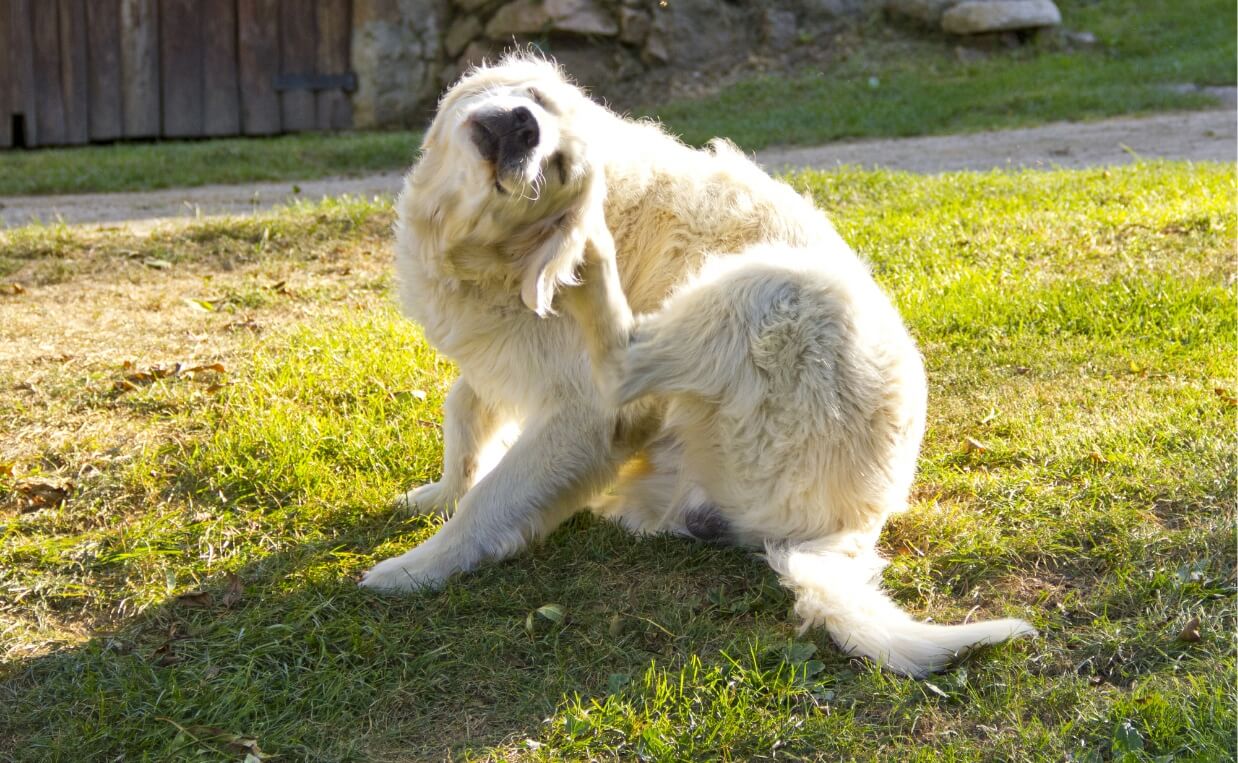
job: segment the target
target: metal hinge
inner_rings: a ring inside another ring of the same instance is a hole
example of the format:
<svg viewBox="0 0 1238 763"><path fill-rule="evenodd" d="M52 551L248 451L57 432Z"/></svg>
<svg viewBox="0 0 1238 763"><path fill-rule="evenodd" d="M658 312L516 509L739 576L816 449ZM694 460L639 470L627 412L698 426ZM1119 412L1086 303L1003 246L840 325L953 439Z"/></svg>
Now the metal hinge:
<svg viewBox="0 0 1238 763"><path fill-rule="evenodd" d="M279 74L274 77L274 89L278 92L297 90L309 90L313 91L337 89L341 89L346 92L354 92L357 88L357 77L352 71L339 74Z"/></svg>

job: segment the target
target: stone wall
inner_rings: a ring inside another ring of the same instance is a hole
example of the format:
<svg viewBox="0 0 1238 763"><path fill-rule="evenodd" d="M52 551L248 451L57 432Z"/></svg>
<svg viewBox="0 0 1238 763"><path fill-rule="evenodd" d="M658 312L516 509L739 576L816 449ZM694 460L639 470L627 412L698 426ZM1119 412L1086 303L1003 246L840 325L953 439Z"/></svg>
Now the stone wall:
<svg viewBox="0 0 1238 763"><path fill-rule="evenodd" d="M451 18L448 0L354 0L351 51L353 68L358 80L358 88L352 95L355 126L360 128L410 126L417 124L424 116L427 104L432 105L437 98L439 87L439 76L444 60L442 48L443 34Z"/></svg>
<svg viewBox="0 0 1238 763"><path fill-rule="evenodd" d="M357 127L408 126L420 123L433 107L439 93L470 66L517 46L532 46L552 56L596 95L625 108L685 89L692 79L740 67L755 57L775 56L804 43L843 19L880 8L880 0L772 0L763 3L738 0L354 0L353 63L360 84L352 99Z"/></svg>
<svg viewBox="0 0 1238 763"><path fill-rule="evenodd" d="M980 39L986 35L1019 33L1061 23L1053 0L639 0L354 0L352 56L360 87L352 96L357 127L414 126L423 123L441 91L471 66L516 47L532 46L555 58L579 83L622 110L669 98L690 97L772 66L788 70L829 61L829 44L846 20L879 12L911 20L934 31Z"/></svg>

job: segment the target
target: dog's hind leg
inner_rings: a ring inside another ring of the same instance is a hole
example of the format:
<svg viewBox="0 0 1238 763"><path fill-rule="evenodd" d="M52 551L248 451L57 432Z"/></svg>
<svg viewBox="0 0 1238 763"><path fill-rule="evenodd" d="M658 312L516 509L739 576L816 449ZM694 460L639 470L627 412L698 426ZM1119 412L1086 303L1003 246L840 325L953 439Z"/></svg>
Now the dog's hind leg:
<svg viewBox="0 0 1238 763"><path fill-rule="evenodd" d="M602 395L603 400L613 403L613 393L634 323L634 318L622 288L615 258L614 243L608 230L603 225L595 225L585 245L584 258L577 269L578 284L563 291L563 304L580 328L590 356L594 380Z"/></svg>
<svg viewBox="0 0 1238 763"><path fill-rule="evenodd" d="M671 435L664 435L639 453L621 469L616 482L612 489L595 503L592 512L617 523L631 532L639 534L653 534L671 530L670 523L671 511L681 478L680 473L682 457L680 443Z"/></svg>

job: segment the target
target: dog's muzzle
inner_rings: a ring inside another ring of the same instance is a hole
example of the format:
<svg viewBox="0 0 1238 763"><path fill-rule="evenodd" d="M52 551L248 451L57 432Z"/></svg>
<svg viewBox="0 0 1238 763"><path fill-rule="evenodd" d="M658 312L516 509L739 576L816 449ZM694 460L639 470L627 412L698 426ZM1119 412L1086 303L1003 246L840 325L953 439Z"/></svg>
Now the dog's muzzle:
<svg viewBox="0 0 1238 763"><path fill-rule="evenodd" d="M483 159L495 165L499 174L518 173L539 143L540 132L537 120L527 107L518 106L511 109L488 111L474 115L470 121L471 137Z"/></svg>

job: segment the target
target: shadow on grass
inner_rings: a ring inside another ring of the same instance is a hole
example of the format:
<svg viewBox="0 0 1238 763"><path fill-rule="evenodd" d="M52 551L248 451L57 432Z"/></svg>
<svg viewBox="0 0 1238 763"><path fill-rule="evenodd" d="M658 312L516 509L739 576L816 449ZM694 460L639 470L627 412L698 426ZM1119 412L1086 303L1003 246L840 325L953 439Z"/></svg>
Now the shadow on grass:
<svg viewBox="0 0 1238 763"><path fill-rule="evenodd" d="M756 638L785 642L790 633L789 596L760 562L739 550L714 548L674 538L637 539L585 514L527 553L453 581L441 592L386 598L355 588L356 573L367 565L371 549L404 520L343 511L338 535L258 558L234 572L243 589L222 575L204 582L202 594L172 598L82 645L31 659L12 670L0 686L0 703L11 708L0 728L16 759L192 758L202 754L243 753L249 740L285 759L350 759L442 757L500 742L534 737L565 695L604 695L616 676L638 676L654 661L680 665L690 654L709 655ZM532 612L549 603L559 604L566 617L562 624Z"/></svg>

